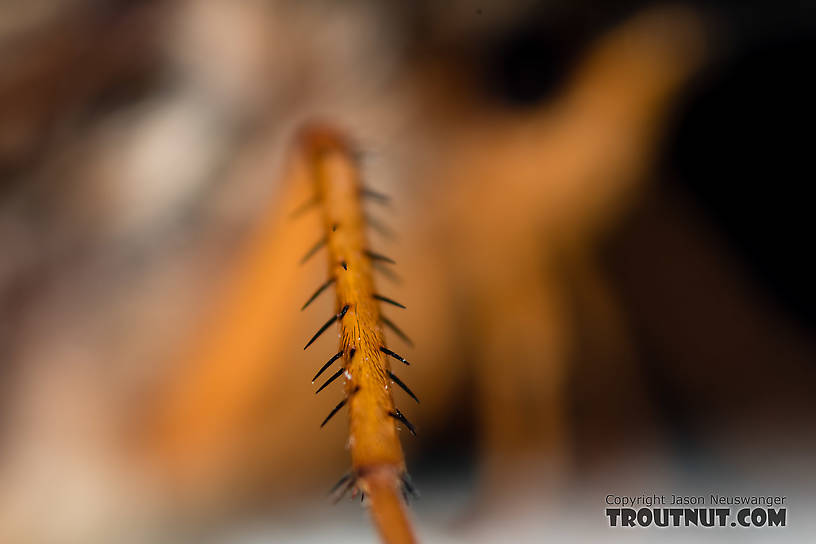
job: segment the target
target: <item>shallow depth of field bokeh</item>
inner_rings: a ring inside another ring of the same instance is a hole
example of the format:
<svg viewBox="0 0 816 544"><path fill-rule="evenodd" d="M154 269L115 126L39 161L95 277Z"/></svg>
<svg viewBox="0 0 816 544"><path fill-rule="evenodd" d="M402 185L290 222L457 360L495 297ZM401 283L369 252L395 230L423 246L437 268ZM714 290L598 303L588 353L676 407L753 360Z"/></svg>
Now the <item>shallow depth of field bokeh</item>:
<svg viewBox="0 0 816 544"><path fill-rule="evenodd" d="M802 513L814 506L816 347L812 212L804 191L812 176L813 60L816 13L793 2L622 2L381 2L172 0L138 3L95 0L4 0L0 13L0 542L374 542L375 535L358 501L331 505L325 493L348 468L346 418L318 426L340 397L340 385L315 395L310 379L336 349L335 335L327 333L305 352L302 345L334 311L330 295L298 311L326 274L325 254L297 263L321 235L317 213L290 216L311 194L308 182L290 174L292 135L302 123L317 119L338 126L358 142L365 183L392 200L365 204L372 218L386 227L370 230L370 245L399 263L376 281L381 292L408 306L383 311L413 339L413 347L386 331L389 344L413 363L400 372L422 404L395 390L396 402L418 428L418 438L403 433L408 467L422 496L411 508L421 540L431 542L639 541L735 538L734 530L617 531L606 527L604 497L609 493L741 493L789 496L789 528L737 532L742 541L798 541L815 527Z"/></svg>

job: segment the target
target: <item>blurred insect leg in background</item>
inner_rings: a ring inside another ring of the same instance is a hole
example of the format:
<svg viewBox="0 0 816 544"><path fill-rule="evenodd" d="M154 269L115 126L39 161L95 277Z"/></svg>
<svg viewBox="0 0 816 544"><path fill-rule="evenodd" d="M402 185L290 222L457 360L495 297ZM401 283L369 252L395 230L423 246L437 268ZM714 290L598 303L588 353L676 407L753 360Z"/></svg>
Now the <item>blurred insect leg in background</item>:
<svg viewBox="0 0 816 544"><path fill-rule="evenodd" d="M581 336L576 328L576 303L592 308L594 296L570 295L585 290L603 293L605 284L594 267L593 251L601 234L627 209L650 167L672 97L701 61L703 34L695 13L684 9L662 8L639 14L599 39L577 68L561 95L530 117L496 116L491 122L464 120L452 128L451 145L441 169L439 191L448 194L431 199L447 205L434 210L439 232L452 233L446 241L451 260L451 283L462 297L468 296L470 337L479 340L472 352L475 362L486 487L493 504L513 508L507 499L524 488L544 490L557 485L552 478L567 468L571 450L566 390ZM603 358L598 366L620 364Z"/></svg>

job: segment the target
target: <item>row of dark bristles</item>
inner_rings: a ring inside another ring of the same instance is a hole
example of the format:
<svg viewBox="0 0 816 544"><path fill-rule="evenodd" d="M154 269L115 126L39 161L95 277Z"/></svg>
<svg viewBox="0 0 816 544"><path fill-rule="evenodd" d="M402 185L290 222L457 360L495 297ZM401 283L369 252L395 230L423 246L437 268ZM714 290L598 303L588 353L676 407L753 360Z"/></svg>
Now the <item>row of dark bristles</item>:
<svg viewBox="0 0 816 544"><path fill-rule="evenodd" d="M354 486L356 478L352 472L347 472L335 485L330 492L338 500ZM324 332L336 322L343 319L349 309L349 305L345 304L340 311L323 324L305 345L304 350L317 340ZM403 496L407 502L410 497L419 497L406 472L400 476ZM321 284L302 306L301 311L305 309L337 280L333 276ZM388 204L390 200L388 196L364 187L361 191L361 197L383 204ZM407 335L389 319L381 315L379 321L412 347L413 343ZM412 435L416 435L415 427L397 408L387 414L407 427ZM366 215L366 223L386 237L393 237L390 228ZM386 256L366 249L364 253L373 263L397 264L394 260ZM301 265L305 263L322 248L327 244L328 238L324 237L309 249L300 261ZM389 378L419 404L419 399L405 383L389 370ZM342 350L335 354L320 368L312 379L313 383L336 361L344 355ZM321 428L346 404L351 395L357 392L359 387L335 406L321 423ZM298 216L320 203L318 197L314 197L293 212L292 216ZM314 393L319 393L343 374L345 368L341 367L338 371L328 378ZM406 365L410 364L405 358L381 345L379 351L398 360ZM373 294L376 300L404 309L405 305L379 294ZM395 279L394 274L376 266L390 278ZM355 356L355 348L350 349L349 360ZM335 232L340 225L334 224L331 231ZM344 270L349 270L345 260L342 264Z"/></svg>

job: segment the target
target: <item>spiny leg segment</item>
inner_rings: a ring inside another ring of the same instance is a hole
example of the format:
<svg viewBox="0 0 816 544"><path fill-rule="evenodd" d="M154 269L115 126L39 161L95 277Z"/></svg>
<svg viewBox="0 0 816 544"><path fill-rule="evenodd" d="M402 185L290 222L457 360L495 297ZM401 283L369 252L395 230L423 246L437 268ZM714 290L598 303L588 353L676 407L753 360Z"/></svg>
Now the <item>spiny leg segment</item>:
<svg viewBox="0 0 816 544"><path fill-rule="evenodd" d="M346 405L349 409L349 446L353 469L334 487L333 492L343 489L341 495L351 489L368 497L373 518L382 538L387 542L415 542L402 498L415 493L407 478L403 452L398 435L398 423L415 435L415 428L394 404L391 383L396 384L417 402L417 397L390 369L390 357L409 365L406 359L385 347L383 324L410 343L402 331L380 313L380 302L402 308L406 306L375 292L373 282L373 265L381 263L395 264L394 260L369 249L365 235L366 219L361 202L364 198L388 204L388 197L361 185L353 147L343 135L331 128L307 128L301 133L299 143L315 187L315 201L322 213L325 236L304 256L303 263L325 246L328 254L328 278L304 304L304 309L331 285L335 287L335 313L306 344L305 350L336 322L339 327L339 351L316 372L313 382L336 361L341 360L342 366L317 389L317 394L343 375L345 384L345 396L321 423L321 428Z"/></svg>

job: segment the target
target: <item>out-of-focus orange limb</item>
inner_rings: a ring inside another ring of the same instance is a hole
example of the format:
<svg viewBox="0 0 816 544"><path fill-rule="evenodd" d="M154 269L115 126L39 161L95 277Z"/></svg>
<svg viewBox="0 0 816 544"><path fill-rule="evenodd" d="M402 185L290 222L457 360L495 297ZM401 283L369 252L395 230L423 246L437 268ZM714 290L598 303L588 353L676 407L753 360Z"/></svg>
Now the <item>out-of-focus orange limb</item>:
<svg viewBox="0 0 816 544"><path fill-rule="evenodd" d="M399 495L397 475L391 467L379 467L378 469L369 471L363 481L370 501L372 515L383 540L391 544L409 544L416 542L411 525L405 511L405 507Z"/></svg>
<svg viewBox="0 0 816 544"><path fill-rule="evenodd" d="M428 246L444 232L446 265L439 267L439 274L448 276L447 283L466 293L467 313L480 347L474 358L484 475L492 502L511 510L523 490L557 489L557 479L567 472L572 457L568 407L569 377L582 341L571 293L596 289L593 252L600 236L630 206L651 166L673 97L701 62L705 53L704 30L695 12L681 7L660 7L642 12L600 37L572 73L561 93L536 111L523 114L466 110L445 127L450 131L438 170L427 175L426 215L436 218ZM428 115L429 122L449 119L454 99L447 95L441 110ZM498 367L512 353L512 362ZM600 304L594 295L587 304Z"/></svg>
<svg viewBox="0 0 816 544"><path fill-rule="evenodd" d="M310 375L305 356L292 340L308 332L295 316L306 292L291 287L311 280L312 271L297 266L305 248L313 243L315 217L292 220L291 212L310 197L304 164L293 159L288 165L287 177L240 245L221 282L212 285L210 307L174 360L169 362L170 376L154 400L147 427L151 459L158 464L175 490L193 500L205 500L200 491L206 488L213 498L230 496L217 488L222 484L234 487L234 477L251 474L277 483L267 490L273 495L305 482L320 481L331 473L331 461L319 440L329 443L329 436L315 437L305 448L303 442L279 439L293 436L320 415L318 407L303 398L303 390L292 386ZM262 175L275 183L269 172L281 166L265 158L269 153L268 147L262 145L237 175ZM324 474L310 468L327 464Z"/></svg>

